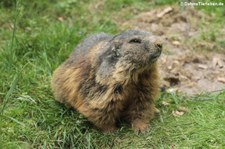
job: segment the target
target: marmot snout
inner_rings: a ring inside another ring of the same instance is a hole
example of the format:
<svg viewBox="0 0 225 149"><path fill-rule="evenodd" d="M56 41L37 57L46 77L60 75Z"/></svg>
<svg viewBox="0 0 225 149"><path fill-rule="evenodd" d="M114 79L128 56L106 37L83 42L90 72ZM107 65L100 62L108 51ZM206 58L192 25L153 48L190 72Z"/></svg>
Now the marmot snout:
<svg viewBox="0 0 225 149"><path fill-rule="evenodd" d="M154 101L157 97L159 90L159 82L157 66L156 62L162 51L162 44L155 40L151 34L143 31L135 30L130 30L114 36L102 33L88 37L81 43L64 63L55 70L52 81L52 87L55 98L59 101L67 104L73 107L86 117L98 127L105 131L112 131L116 130L116 121L119 119L123 119L130 123L135 130L143 132L148 129L149 120L153 117L155 108L154 105Z"/></svg>

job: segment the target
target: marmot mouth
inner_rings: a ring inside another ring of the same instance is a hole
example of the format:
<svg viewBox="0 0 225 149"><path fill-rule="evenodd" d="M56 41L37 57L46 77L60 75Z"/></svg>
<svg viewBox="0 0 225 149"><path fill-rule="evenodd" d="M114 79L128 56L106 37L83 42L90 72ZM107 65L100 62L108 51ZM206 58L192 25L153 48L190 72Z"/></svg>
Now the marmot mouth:
<svg viewBox="0 0 225 149"><path fill-rule="evenodd" d="M149 58L149 62L154 62L158 59L161 54L161 51L160 51L150 54Z"/></svg>

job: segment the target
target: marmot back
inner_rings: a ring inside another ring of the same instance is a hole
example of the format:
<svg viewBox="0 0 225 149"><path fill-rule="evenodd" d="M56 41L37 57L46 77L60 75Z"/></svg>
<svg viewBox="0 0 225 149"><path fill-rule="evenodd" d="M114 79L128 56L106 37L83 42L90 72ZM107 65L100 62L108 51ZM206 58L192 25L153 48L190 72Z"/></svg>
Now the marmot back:
<svg viewBox="0 0 225 149"><path fill-rule="evenodd" d="M156 41L150 33L138 30L130 30L114 36L102 33L88 37L81 43L64 63L55 70L52 81L52 87L55 98L59 101L73 107L86 117L98 127L104 131L112 131L116 130L116 121L119 119L123 119L130 123L135 130L143 132L147 130L150 119L153 117L155 109L154 105L154 101L157 97L159 90L159 82L157 66L156 62L161 53L162 45Z"/></svg>

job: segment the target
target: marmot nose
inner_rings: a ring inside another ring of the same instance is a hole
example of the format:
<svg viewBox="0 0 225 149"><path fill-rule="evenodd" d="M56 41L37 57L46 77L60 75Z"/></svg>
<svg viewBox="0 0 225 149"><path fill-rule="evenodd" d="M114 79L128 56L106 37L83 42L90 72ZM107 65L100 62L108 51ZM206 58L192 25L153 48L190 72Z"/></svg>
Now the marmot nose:
<svg viewBox="0 0 225 149"><path fill-rule="evenodd" d="M157 40L154 44L158 52L161 52L162 50L162 43L158 41Z"/></svg>
<svg viewBox="0 0 225 149"><path fill-rule="evenodd" d="M151 54L150 55L149 59L150 57L150 61L154 61L155 60L161 55L162 49L162 43L158 41L153 43L155 47Z"/></svg>

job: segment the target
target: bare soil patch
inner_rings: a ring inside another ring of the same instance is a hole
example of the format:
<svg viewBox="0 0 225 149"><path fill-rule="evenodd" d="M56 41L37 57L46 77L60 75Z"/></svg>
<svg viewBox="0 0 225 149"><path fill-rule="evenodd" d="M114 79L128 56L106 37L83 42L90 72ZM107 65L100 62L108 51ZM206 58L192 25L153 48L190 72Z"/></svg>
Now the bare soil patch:
<svg viewBox="0 0 225 149"><path fill-rule="evenodd" d="M191 7L183 8L179 8L175 6L166 6L168 7L158 8L151 11L138 14L137 16L130 20L119 22L124 28L132 28L145 30L151 32L156 38L160 38L162 40L164 47L164 51L160 60L159 60L162 79L162 87L172 92L175 91L187 94L195 94L205 92L210 92L225 89L225 54L217 51L224 51L225 48L217 44L214 38L217 40L224 40L225 34L225 28L220 28L216 31L220 32L220 36L217 37L217 33L212 32L213 34L210 40L205 40L201 38L201 35L208 31L210 24L213 20L212 16L207 15L202 12Z"/></svg>

